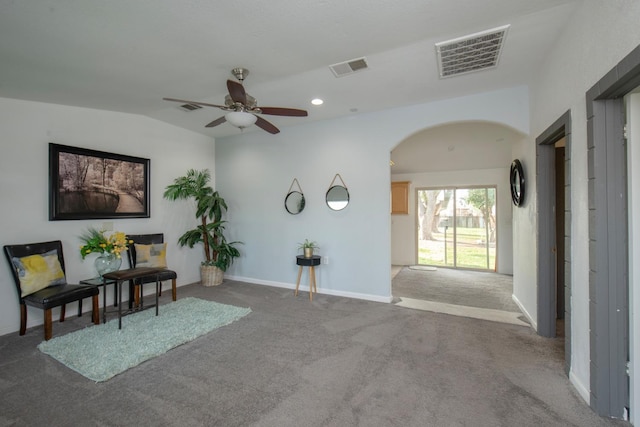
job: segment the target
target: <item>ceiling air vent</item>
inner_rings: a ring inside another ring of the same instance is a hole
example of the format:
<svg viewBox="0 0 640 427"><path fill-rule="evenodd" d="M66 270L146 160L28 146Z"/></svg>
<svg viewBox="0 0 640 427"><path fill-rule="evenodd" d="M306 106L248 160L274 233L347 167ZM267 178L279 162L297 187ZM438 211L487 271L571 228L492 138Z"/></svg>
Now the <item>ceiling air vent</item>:
<svg viewBox="0 0 640 427"><path fill-rule="evenodd" d="M447 41L435 44L437 54L440 77L443 78L455 76L496 67L498 63L502 49L503 44L510 24L500 27Z"/></svg>
<svg viewBox="0 0 640 427"><path fill-rule="evenodd" d="M192 111L197 110L202 108L203 107L198 105L192 104L184 104L179 106L179 108L180 108L187 111Z"/></svg>
<svg viewBox="0 0 640 427"><path fill-rule="evenodd" d="M351 74L355 72L363 70L369 68L365 58L363 57L348 61L331 65L330 68L336 77L340 77Z"/></svg>

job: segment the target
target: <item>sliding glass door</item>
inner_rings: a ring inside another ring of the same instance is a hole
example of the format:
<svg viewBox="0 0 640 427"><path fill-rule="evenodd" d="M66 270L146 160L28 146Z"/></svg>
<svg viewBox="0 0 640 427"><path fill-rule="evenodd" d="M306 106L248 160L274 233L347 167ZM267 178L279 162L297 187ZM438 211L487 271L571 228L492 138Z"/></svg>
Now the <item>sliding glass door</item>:
<svg viewBox="0 0 640 427"><path fill-rule="evenodd" d="M496 270L496 187L476 187L458 188L417 189L418 245L418 264L489 270Z"/></svg>

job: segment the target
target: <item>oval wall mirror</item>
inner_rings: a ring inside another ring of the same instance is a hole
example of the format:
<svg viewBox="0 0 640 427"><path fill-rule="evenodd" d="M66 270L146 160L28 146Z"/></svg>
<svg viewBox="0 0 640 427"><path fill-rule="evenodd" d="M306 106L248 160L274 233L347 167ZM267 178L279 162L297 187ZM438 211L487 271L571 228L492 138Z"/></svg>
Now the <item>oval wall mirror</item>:
<svg viewBox="0 0 640 427"><path fill-rule="evenodd" d="M288 213L295 215L303 211L305 206L305 198L302 192L296 191L290 191L287 195L285 199L285 207Z"/></svg>
<svg viewBox="0 0 640 427"><path fill-rule="evenodd" d="M515 206L520 206L523 204L525 193L525 179L522 165L520 161L517 159L512 162L510 170L510 185L512 200Z"/></svg>

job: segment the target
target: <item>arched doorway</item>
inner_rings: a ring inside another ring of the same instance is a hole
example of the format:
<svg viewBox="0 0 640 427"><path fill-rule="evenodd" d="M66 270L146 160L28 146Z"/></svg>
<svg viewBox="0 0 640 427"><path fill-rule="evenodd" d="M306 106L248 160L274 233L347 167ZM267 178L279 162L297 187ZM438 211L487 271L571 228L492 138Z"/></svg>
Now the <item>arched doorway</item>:
<svg viewBox="0 0 640 427"><path fill-rule="evenodd" d="M497 238L495 242L496 256L490 260L491 270L509 276L513 274L512 230L511 226L512 208L509 185L509 173L514 145L526 137L508 126L491 122L470 121L444 124L419 131L402 141L391 153L391 182L407 182L407 209L391 215L392 243L392 264L407 266L420 264L420 251L423 246L419 235L420 223L419 195L421 190L430 188L477 189L494 189L495 209L492 213L498 219L495 232ZM461 218L469 224L485 225L488 219L478 214L476 218ZM484 238L485 248L491 236L477 237L478 247ZM506 299L518 310L512 300L512 286ZM453 227L447 230L453 233Z"/></svg>

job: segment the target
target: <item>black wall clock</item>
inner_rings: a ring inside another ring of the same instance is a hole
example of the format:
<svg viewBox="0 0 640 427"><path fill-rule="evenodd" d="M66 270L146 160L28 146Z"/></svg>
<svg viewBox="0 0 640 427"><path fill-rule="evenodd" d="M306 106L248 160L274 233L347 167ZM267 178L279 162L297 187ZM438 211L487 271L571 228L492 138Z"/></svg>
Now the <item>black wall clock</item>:
<svg viewBox="0 0 640 427"><path fill-rule="evenodd" d="M512 200L515 206L520 206L523 204L525 193L525 178L521 162L517 158L511 163L510 174L510 185Z"/></svg>

